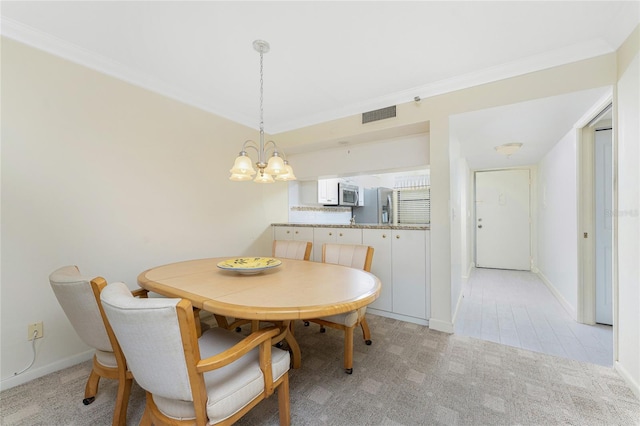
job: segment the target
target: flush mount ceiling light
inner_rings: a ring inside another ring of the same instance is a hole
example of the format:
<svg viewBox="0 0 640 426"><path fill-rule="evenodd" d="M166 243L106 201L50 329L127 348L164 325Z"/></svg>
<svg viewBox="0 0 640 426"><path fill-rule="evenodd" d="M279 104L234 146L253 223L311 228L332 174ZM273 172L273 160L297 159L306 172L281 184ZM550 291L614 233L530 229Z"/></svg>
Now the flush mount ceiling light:
<svg viewBox="0 0 640 426"><path fill-rule="evenodd" d="M505 155L508 158L522 147L523 143L507 143L509 144L505 144L498 146L496 146L495 149L498 153Z"/></svg>
<svg viewBox="0 0 640 426"><path fill-rule="evenodd" d="M283 156L283 152L278 150L278 148L274 141L270 141L264 142L263 101L263 55L270 50L270 46L268 42L261 40L254 40L253 47L260 55L260 112L259 143L249 140L245 141L239 155L236 159L234 165L230 171L231 175L229 179L235 181L245 181L252 180L252 176L256 174L251 160L246 151L247 147L256 150L259 158L255 164L258 169L257 175L253 181L259 183L272 183L276 180L282 181L295 180L296 178L291 167Z"/></svg>

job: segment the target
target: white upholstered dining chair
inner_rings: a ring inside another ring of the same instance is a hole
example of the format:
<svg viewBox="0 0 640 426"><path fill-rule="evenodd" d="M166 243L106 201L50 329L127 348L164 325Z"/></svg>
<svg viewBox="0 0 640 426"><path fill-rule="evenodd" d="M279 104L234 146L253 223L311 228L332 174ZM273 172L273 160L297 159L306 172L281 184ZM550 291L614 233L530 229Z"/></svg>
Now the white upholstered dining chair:
<svg viewBox="0 0 640 426"><path fill-rule="evenodd" d="M107 283L102 277L91 278L82 276L77 266L63 266L51 273L49 277L50 284L59 303L73 327L84 343L96 350L93 360L92 370L86 383L83 403L87 405L93 402L97 393L100 378L118 379L118 388L114 410L113 425L125 425L128 403L132 381L132 375L127 369L126 362L114 341L109 336L100 311L99 302L92 288L92 283ZM146 297L147 291L141 289L134 292L135 296Z"/></svg>
<svg viewBox="0 0 640 426"><path fill-rule="evenodd" d="M272 257L279 258L284 258L298 260L309 260L312 248L312 243L310 242L293 240L274 240L272 248Z"/></svg>
<svg viewBox="0 0 640 426"><path fill-rule="evenodd" d="M325 326L341 330L344 332L344 367L346 373L352 374L353 370L353 334L356 327L360 326L362 331L366 346L372 344L370 332L365 316L366 310L366 306L355 311L318 318L309 320L305 325L311 322L319 324L321 333L325 331ZM336 244L323 244L322 261L326 263L336 264L359 269L369 272L370 270L374 251L373 247L362 245Z"/></svg>
<svg viewBox="0 0 640 426"><path fill-rule="evenodd" d="M114 333L136 381L146 392L146 406L140 425L228 425L234 423L263 399L278 391L280 425L290 424L288 374L290 359L288 352L272 347L271 338L279 334L277 328L266 328L244 337L219 327L207 330L198 339L191 302L185 299L161 298L137 299L131 296L126 285L122 283L112 283L101 291L102 306L107 319L107 327Z"/></svg>

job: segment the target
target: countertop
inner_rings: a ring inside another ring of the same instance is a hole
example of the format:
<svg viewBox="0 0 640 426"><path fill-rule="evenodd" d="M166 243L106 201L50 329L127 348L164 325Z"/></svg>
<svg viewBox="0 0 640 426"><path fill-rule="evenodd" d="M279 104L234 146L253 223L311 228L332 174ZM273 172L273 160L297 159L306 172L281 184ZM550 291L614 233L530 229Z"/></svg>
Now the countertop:
<svg viewBox="0 0 640 426"><path fill-rule="evenodd" d="M342 228L363 229L381 229L414 230L430 230L430 225L426 224L427 225L400 225L378 224L357 223L353 225L347 224L319 224L297 223L272 223L272 226L279 226L302 227Z"/></svg>

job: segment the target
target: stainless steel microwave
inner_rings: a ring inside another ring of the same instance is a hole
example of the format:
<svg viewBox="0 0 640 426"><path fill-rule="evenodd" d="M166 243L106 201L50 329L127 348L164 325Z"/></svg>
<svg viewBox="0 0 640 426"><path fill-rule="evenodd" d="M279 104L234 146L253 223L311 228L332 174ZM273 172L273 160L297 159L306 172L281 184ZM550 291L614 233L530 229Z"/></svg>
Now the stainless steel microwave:
<svg viewBox="0 0 640 426"><path fill-rule="evenodd" d="M338 206L357 206L359 197L359 188L358 186L340 183L338 183Z"/></svg>

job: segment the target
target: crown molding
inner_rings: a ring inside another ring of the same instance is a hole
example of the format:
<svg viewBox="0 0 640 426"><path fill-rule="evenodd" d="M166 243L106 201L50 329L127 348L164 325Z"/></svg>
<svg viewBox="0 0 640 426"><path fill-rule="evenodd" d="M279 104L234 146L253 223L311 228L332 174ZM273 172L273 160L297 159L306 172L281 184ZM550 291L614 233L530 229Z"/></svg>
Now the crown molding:
<svg viewBox="0 0 640 426"><path fill-rule="evenodd" d="M442 80L372 99L366 102L348 105L336 110L327 111L297 120L293 120L281 123L277 128L272 129L273 133L280 133L291 130L346 117L377 109L414 101L416 96L423 99L493 82L576 62L615 52L616 51L600 38L592 41L578 44L532 56L516 61L492 67L466 74Z"/></svg>
<svg viewBox="0 0 640 426"><path fill-rule="evenodd" d="M610 53L616 51L603 41L599 39L543 53L513 62L446 79L342 107L306 116L300 119L270 123L269 134L276 134L346 117L389 106L410 102L417 96L422 99L554 67ZM11 19L3 16L0 25L2 35L132 84L214 114L251 128L255 128L255 119L245 116L234 116L214 106L202 97L187 92L166 82L140 72L125 65Z"/></svg>
<svg viewBox="0 0 640 426"><path fill-rule="evenodd" d="M134 85L206 111L248 127L255 128L255 119L252 120L248 117L233 117L226 112L215 108L204 99L187 92L164 81L136 70L123 64L92 52L84 48L23 24L18 21L2 16L0 22L1 35L6 37L102 73Z"/></svg>

